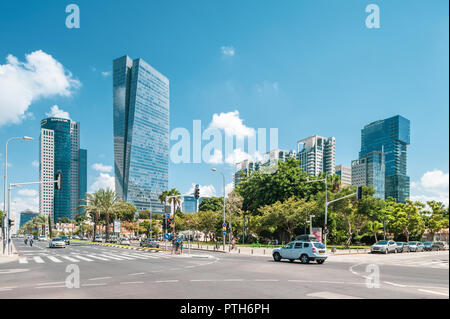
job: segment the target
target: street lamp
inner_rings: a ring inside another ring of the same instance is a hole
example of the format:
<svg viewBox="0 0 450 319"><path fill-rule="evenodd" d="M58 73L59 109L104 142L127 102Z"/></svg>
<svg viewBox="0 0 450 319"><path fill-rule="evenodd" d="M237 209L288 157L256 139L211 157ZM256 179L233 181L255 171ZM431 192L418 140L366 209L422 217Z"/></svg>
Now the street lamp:
<svg viewBox="0 0 450 319"><path fill-rule="evenodd" d="M223 179L223 222L225 225L225 211L226 207L225 200L225 178L224 174L220 171L219 172L216 168L212 168L211 171L220 173L222 175ZM223 250L225 250L225 235L223 235ZM231 225L230 226L231 228Z"/></svg>
<svg viewBox="0 0 450 319"><path fill-rule="evenodd" d="M4 210L3 231L3 253L5 253L6 245L7 244L5 240L9 239L10 238L9 234L10 232L9 227L7 227L10 216L9 208L8 206L8 210L6 205L7 199L7 156L8 144L10 141L17 140L21 140L30 141L34 138L26 136L22 136L24 137L13 137L7 140L6 144L5 145L5 159L4 180ZM9 251L8 254L9 256Z"/></svg>

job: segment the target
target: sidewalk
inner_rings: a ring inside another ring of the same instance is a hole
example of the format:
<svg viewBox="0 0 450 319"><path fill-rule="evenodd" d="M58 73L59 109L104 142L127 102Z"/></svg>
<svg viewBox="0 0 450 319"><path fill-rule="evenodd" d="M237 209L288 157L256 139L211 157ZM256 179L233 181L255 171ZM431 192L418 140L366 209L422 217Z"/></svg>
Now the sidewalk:
<svg viewBox="0 0 450 319"><path fill-rule="evenodd" d="M260 256L272 256L272 252L273 248L266 248L260 247L262 248L250 247L242 247L236 246L234 250L231 250L231 247L228 245L225 246L225 250L223 250L223 246L219 245L217 249L215 245L210 245L192 244L191 247L192 250L196 250L213 251L226 253L237 254L249 255ZM368 249L343 249L345 250L337 249L334 253L330 249L326 249L329 256L340 255L365 254L367 254L371 251ZM187 250L187 244L184 249Z"/></svg>
<svg viewBox="0 0 450 319"><path fill-rule="evenodd" d="M12 255L10 256L4 255L3 252L3 239L0 239L0 264L5 263L17 261L19 259L19 255L18 255L13 242L12 243Z"/></svg>

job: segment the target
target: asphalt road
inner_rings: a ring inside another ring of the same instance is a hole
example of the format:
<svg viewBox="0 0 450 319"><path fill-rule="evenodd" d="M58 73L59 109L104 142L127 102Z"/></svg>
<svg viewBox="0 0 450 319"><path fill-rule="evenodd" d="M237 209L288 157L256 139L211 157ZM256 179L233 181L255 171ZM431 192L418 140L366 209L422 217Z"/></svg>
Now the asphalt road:
<svg viewBox="0 0 450 319"><path fill-rule="evenodd" d="M276 262L269 256L247 256L215 252L204 252L192 250L189 256L186 249L183 255L173 255L169 253L140 251L120 248L97 246L77 242L63 249L49 249L46 242L35 242L33 247L25 246L22 240L16 240L15 245L20 256L19 261L0 264L0 298L165 298L200 299L223 298L227 299L260 298L302 299L307 298L333 299L338 298L449 298L449 252L432 252L379 255L332 256L322 265L314 263L302 264L298 261L292 263L288 261Z"/></svg>

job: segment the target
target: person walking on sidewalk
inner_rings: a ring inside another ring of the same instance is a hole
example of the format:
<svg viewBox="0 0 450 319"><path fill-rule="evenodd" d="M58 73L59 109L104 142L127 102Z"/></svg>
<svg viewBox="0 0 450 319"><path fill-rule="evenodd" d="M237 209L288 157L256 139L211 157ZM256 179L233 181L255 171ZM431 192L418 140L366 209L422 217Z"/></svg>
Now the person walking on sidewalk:
<svg viewBox="0 0 450 319"><path fill-rule="evenodd" d="M235 246L236 242L234 236L231 243L231 249L234 250L235 248Z"/></svg>
<svg viewBox="0 0 450 319"><path fill-rule="evenodd" d="M184 253L183 252L183 242L181 239L180 246L180 254Z"/></svg>

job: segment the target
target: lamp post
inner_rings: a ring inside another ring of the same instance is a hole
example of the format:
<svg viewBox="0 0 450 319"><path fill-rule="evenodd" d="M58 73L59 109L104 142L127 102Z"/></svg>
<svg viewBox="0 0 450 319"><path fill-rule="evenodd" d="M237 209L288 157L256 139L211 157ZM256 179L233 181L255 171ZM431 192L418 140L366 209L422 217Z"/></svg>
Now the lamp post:
<svg viewBox="0 0 450 319"><path fill-rule="evenodd" d="M224 174L220 171L219 172L216 168L212 168L211 171L220 173L222 175L223 179L223 221L224 225L226 223L225 218L225 212L226 208L225 203L225 178ZM223 235L223 249L225 252L225 235ZM230 226L231 228L231 225Z"/></svg>
<svg viewBox="0 0 450 319"><path fill-rule="evenodd" d="M22 136L24 137L13 137L7 140L5 147L5 158L4 181L4 209L3 232L3 253L5 253L7 242L7 240L9 244L10 238L10 230L8 224L10 217L9 206L7 210L7 206L6 204L7 200L7 164L8 166L7 160L7 156L8 144L10 141L17 140L22 140L29 141L33 140L33 138L26 136ZM9 256L9 252L8 250L8 254Z"/></svg>

